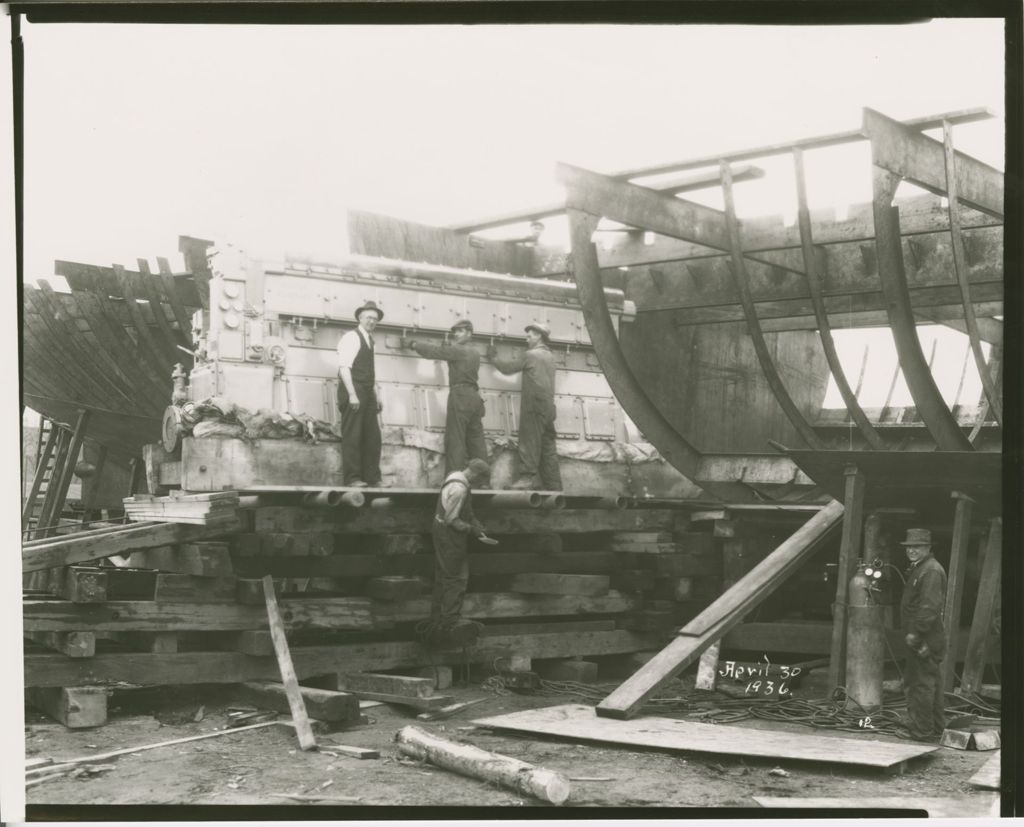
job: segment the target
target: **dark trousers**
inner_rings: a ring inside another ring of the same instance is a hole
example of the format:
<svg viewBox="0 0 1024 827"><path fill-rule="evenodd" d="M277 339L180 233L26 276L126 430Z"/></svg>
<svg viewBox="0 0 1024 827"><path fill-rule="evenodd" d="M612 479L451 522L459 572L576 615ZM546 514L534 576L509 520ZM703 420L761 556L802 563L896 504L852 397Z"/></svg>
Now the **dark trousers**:
<svg viewBox="0 0 1024 827"><path fill-rule="evenodd" d="M553 416L538 411L522 411L519 424L519 444L520 474L524 476L539 476L542 486L548 490L561 490L562 485L558 463L556 445L556 434Z"/></svg>
<svg viewBox="0 0 1024 827"><path fill-rule="evenodd" d="M445 476L451 472L465 469L470 459L488 460L488 456L482 423L485 410L483 401L475 388L467 385L456 385L450 389L447 408L445 437L444 441L446 461Z"/></svg>
<svg viewBox="0 0 1024 827"><path fill-rule="evenodd" d="M343 478L346 485L358 479L372 485L381 483L380 459L382 447L381 433L378 421L377 401L373 384L353 383L360 406L358 410L352 410L348 391L339 379L338 396L338 407L341 413L341 423Z"/></svg>
<svg viewBox="0 0 1024 827"><path fill-rule="evenodd" d="M468 581L467 534L453 529L439 522L435 519L432 526L432 536L434 548L434 582L431 612L431 619L449 622L458 619L461 614Z"/></svg>
<svg viewBox="0 0 1024 827"><path fill-rule="evenodd" d="M941 734L945 727L944 698L940 669L941 659L930 654L925 658L910 652L905 663L904 680L908 711L907 722L911 735L916 738L929 738Z"/></svg>

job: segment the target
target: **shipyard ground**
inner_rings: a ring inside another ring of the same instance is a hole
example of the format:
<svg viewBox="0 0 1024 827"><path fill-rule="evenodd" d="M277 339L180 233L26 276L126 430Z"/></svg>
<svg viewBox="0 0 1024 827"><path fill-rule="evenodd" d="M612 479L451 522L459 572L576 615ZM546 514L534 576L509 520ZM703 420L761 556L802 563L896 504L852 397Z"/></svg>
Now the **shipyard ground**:
<svg viewBox="0 0 1024 827"><path fill-rule="evenodd" d="M959 815L991 814L995 794L972 787L967 781L993 754L942 748L911 763L903 775L837 765L743 759L704 753L679 754L514 735L473 727L472 720L520 710L577 702L580 698L495 694L477 684L445 690L459 701L483 697L488 699L443 721L422 724L409 712L385 704L367 709L368 722L363 726L321 736L321 740L379 750L380 760L362 760L299 751L293 732L285 727L271 727L126 755L115 759L114 769L97 775L55 779L27 789L27 805L267 805L297 807L347 806L326 798L358 797L350 806L535 807L541 803L515 792L401 757L392 739L403 726L415 723L438 734L557 771L574 780L568 806L604 807L755 808L755 797L855 799L870 807L876 799L960 799ZM108 724L95 729L70 730L26 708L27 756L64 759L206 733L225 726L232 699L227 687L203 686L112 697ZM859 737L852 733L810 729L805 726L750 719L721 726L776 730L783 739L789 733ZM282 794L326 797L321 804L287 799ZM898 740L882 734L863 737ZM176 818L170 809L161 818Z"/></svg>

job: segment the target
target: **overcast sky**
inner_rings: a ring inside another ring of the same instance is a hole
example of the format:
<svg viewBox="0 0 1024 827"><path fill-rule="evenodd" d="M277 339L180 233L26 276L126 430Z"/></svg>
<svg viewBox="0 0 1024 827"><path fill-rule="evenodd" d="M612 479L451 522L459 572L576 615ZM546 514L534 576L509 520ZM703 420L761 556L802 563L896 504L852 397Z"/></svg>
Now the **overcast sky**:
<svg viewBox="0 0 1024 827"><path fill-rule="evenodd" d="M235 242L269 251L343 252L345 207L356 207L437 225L560 199L552 168L559 159L603 172L858 127L863 105L902 118L978 106L1003 110L1002 20L943 20L920 25L856 27L624 26L269 27L241 26L26 25L26 277L50 274L54 258L132 265L137 256L178 258L176 240L179 233ZM807 154L809 184L815 205L869 199L866 145ZM745 215L792 210L793 192L785 161L764 162L769 179L737 188L738 210ZM1002 120L957 128L958 146L1002 167Z"/></svg>

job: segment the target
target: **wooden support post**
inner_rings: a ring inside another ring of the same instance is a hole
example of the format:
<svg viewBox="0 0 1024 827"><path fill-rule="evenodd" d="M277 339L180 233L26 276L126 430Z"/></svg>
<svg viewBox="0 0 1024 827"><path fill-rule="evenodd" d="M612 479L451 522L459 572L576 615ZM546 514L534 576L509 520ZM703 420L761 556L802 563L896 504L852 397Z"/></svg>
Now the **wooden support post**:
<svg viewBox="0 0 1024 827"><path fill-rule="evenodd" d="M94 506L101 483L101 478L106 462L108 451L108 446L104 444L99 445L96 467L88 486L88 494L83 493L82 510L82 525L85 526L89 524L89 518ZM86 483L84 479L82 485L84 490Z"/></svg>
<svg viewBox="0 0 1024 827"><path fill-rule="evenodd" d="M949 639L955 642L960 628L960 618L974 500L962 492L954 491L952 497L956 500L946 595L943 616ZM954 668L957 660L956 647L951 645L941 667L941 679L944 691L949 692L954 689Z"/></svg>
<svg viewBox="0 0 1024 827"><path fill-rule="evenodd" d="M66 463L71 441L71 432L54 422L53 427L57 433L57 438L53 458L53 464L47 484L47 489L43 496L41 504L35 532L26 534L25 539L30 540L47 536L40 527L48 526L52 521L51 516L57 494L59 477Z"/></svg>
<svg viewBox="0 0 1024 827"><path fill-rule="evenodd" d="M278 605L272 577L268 575L262 578L266 606L270 631L274 645L282 680L288 700L300 748L305 751L316 748L315 739L307 716L303 699L291 657Z"/></svg>
<svg viewBox="0 0 1024 827"><path fill-rule="evenodd" d="M993 518L990 522L989 536L986 545L974 614L968 640L960 689L960 693L976 693L980 691L984 672L986 645L993 618L995 605L1001 583L1002 518Z"/></svg>
<svg viewBox="0 0 1024 827"><path fill-rule="evenodd" d="M722 593L726 592L741 578L746 574L750 567L749 556L745 554L744 540L735 538L723 541L723 574ZM715 690L721 644L720 640L712 644L701 656L695 681L695 689Z"/></svg>
<svg viewBox="0 0 1024 827"><path fill-rule="evenodd" d="M860 554L864 514L865 476L856 466L850 465L845 470L845 486L844 513L837 574L836 597L833 607L833 623L829 670L829 686L831 691L845 684L846 629L847 613L847 588Z"/></svg>
<svg viewBox="0 0 1024 827"><path fill-rule="evenodd" d="M45 516L41 514L40 521L44 527L41 534L37 531L36 536L48 537L54 535L66 502L67 495L85 436L90 416L89 409L80 409L74 430L70 437L64 462L59 466L55 465L54 470L56 477L51 479L48 489L47 496L49 507ZM54 494L53 499L49 497L51 486Z"/></svg>
<svg viewBox="0 0 1024 827"><path fill-rule="evenodd" d="M37 457L37 461L30 490L25 502L22 514L22 529L28 529L42 484L46 476L47 469L57 443L60 427L52 422L46 441Z"/></svg>

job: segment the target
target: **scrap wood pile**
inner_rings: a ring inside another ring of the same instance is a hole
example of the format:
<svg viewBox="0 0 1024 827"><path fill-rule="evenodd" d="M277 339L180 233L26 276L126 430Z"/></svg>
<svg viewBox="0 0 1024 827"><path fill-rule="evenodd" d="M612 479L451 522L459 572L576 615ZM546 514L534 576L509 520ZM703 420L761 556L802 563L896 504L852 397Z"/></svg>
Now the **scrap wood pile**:
<svg viewBox="0 0 1024 827"><path fill-rule="evenodd" d="M123 503L126 516L135 521L180 523L210 526L226 526L234 523L239 502L238 492L225 492L194 494L185 494L175 491L171 496L159 497L143 494L138 494L124 499Z"/></svg>
<svg viewBox="0 0 1024 827"><path fill-rule="evenodd" d="M342 662L350 673L443 668L459 671L467 662L489 668L496 659L515 655L551 680L593 680L607 666L620 678L632 653L657 649L681 617L694 614L714 596L721 564L712 534L687 531L686 515L666 509L619 510L571 509L555 512L481 508L478 515L501 542L497 547L471 543L465 614L485 625L478 643L469 650L431 651L422 646L415 629L430 613L433 554L429 532L433 509L404 507L346 512L335 509L289 506L237 508L237 527L223 528L209 518L232 497L215 494L199 500L185 497L139 500L135 517L153 521L74 539L48 540L43 548L23 550L23 559L48 577L27 594L22 608L26 641L25 686L59 696L42 708L73 727L78 715L65 712L80 701L97 706L96 717L105 717L105 699L86 698L82 690L125 682L137 685L241 684L280 679L268 625L261 577L273 578L297 676L302 680L333 674ZM423 698L407 706L431 716L451 705L447 700ZM206 525L156 522L190 513Z"/></svg>

